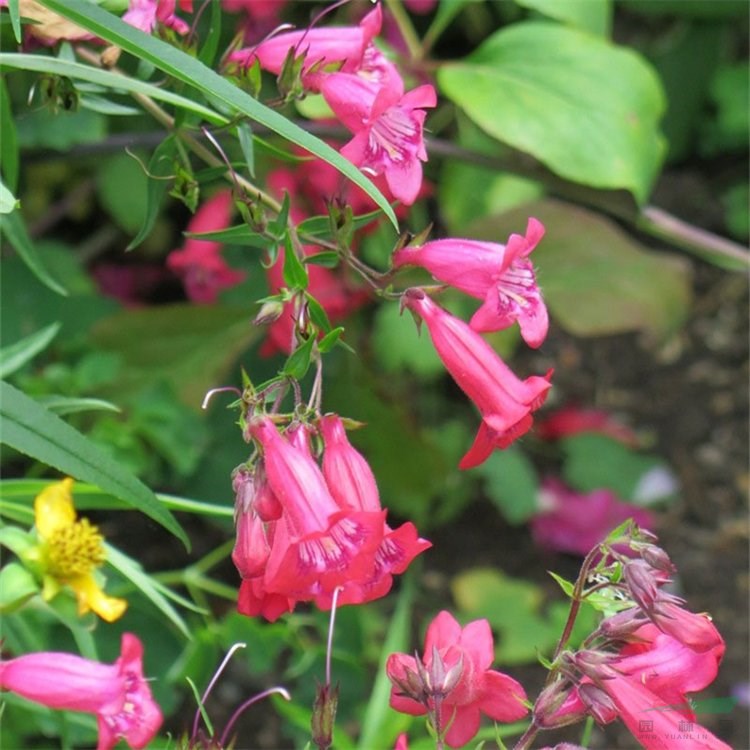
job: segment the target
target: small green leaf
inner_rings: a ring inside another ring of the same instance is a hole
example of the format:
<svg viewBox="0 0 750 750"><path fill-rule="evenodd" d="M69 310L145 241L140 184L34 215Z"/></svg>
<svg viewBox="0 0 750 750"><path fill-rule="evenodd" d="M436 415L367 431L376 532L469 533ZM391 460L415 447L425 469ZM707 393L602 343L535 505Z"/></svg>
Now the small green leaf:
<svg viewBox="0 0 750 750"><path fill-rule="evenodd" d="M334 251L327 251L304 257L304 263L329 268L334 268L338 266L340 262L339 254Z"/></svg>
<svg viewBox="0 0 750 750"><path fill-rule="evenodd" d="M62 472L95 484L152 518L180 539L189 549L189 541L183 530L168 510L162 506L150 490L134 476L122 469L101 449L79 432L20 391L3 381L0 385L0 414L4 420L2 438L3 443Z"/></svg>
<svg viewBox="0 0 750 750"><path fill-rule="evenodd" d="M285 252L283 272L284 283L291 289L296 290L302 290L306 289L309 283L309 279L307 271L297 255L288 234L285 243Z"/></svg>
<svg viewBox="0 0 750 750"><path fill-rule="evenodd" d="M0 132L2 136L0 140L0 165L3 177L10 191L14 193L17 189L19 169L19 152L16 126L11 109L10 99L4 79L0 78Z"/></svg>
<svg viewBox="0 0 750 750"><path fill-rule="evenodd" d="M319 341L318 348L321 353L326 353L332 349L339 341L345 329L341 325L328 333Z"/></svg>
<svg viewBox="0 0 750 750"><path fill-rule="evenodd" d="M224 244L232 244L240 246L246 246L264 249L274 241L254 231L246 224L241 224L222 230L201 233L185 232L184 236L204 240L210 240L220 242Z"/></svg>
<svg viewBox="0 0 750 750"><path fill-rule="evenodd" d="M15 39L18 44L22 44L22 38L20 18L19 0L8 0L8 5L7 5L10 17L11 25Z"/></svg>
<svg viewBox="0 0 750 750"><path fill-rule="evenodd" d="M218 50L221 37L222 23L222 3L211 3L211 11L208 31L205 35L205 40L198 54L198 59L205 65L212 67Z"/></svg>
<svg viewBox="0 0 750 750"><path fill-rule="evenodd" d="M0 349L0 379L4 379L21 368L37 354L45 349L57 334L61 326L60 322L56 322L34 333L15 343Z"/></svg>
<svg viewBox="0 0 750 750"><path fill-rule="evenodd" d="M9 214L0 214L0 231L14 248L23 261L36 277L41 282L53 291L63 296L68 296L68 291L53 278L42 264L19 211L15 211Z"/></svg>
<svg viewBox="0 0 750 750"><path fill-rule="evenodd" d="M141 225L137 234L127 247L126 251L132 250L142 243L145 238L149 235L157 220L162 202L169 188L170 180L164 179L172 173L174 160L177 152L177 148L174 135L169 135L154 151L148 165L148 183L146 189L146 205Z"/></svg>
<svg viewBox="0 0 750 750"><path fill-rule="evenodd" d="M240 123L237 127L237 134L241 150L249 173L251 177L255 178L255 168L254 145L252 129L248 123Z"/></svg>
<svg viewBox="0 0 750 750"><path fill-rule="evenodd" d="M572 596L574 589L574 584L556 573L552 571L548 571L551 577L556 581L563 591L568 597Z"/></svg>
<svg viewBox="0 0 750 750"><path fill-rule="evenodd" d="M583 32L546 21L516 23L495 33L463 61L442 65L437 78L442 91L488 134L534 157L564 178L597 188L626 188L642 203L646 201L667 148L657 126L666 106L659 80L645 59L630 49L621 48ZM498 106L499 91L502 96L502 106Z"/></svg>
<svg viewBox="0 0 750 750"><path fill-rule="evenodd" d="M310 293L306 292L305 294L306 302L312 322L321 330L326 333L330 332L332 329L332 325L324 308Z"/></svg>
<svg viewBox="0 0 750 750"><path fill-rule="evenodd" d="M302 343L288 358L282 370L282 374L298 380L302 379L309 369L313 347L315 343L315 336L310 336L307 340Z"/></svg>
<svg viewBox="0 0 750 750"><path fill-rule="evenodd" d="M121 411L119 407L105 400L94 398L74 397L70 397L58 395L50 395L37 398L36 401L50 411L58 415L63 415L87 411L107 411L119 413Z"/></svg>

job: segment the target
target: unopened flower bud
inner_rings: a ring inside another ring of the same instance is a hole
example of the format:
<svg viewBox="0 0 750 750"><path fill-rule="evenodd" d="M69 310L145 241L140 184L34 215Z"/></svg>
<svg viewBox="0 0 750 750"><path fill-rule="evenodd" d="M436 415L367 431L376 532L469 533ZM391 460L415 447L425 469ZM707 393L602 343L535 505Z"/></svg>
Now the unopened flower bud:
<svg viewBox="0 0 750 750"><path fill-rule="evenodd" d="M606 618L600 622L598 629L599 633L609 640L620 640L626 638L649 620L647 619L638 607L632 607Z"/></svg>
<svg viewBox="0 0 750 750"><path fill-rule="evenodd" d="M624 579L633 600L646 612L651 611L658 594L657 581L652 567L644 560L635 560L624 564Z"/></svg>
<svg viewBox="0 0 750 750"><path fill-rule="evenodd" d="M594 719L597 723L601 725L609 723L617 718L618 712L616 705L604 690L590 683L586 683L578 687L578 694L582 702L586 707L588 712Z"/></svg>
<svg viewBox="0 0 750 750"><path fill-rule="evenodd" d="M566 710L565 704L571 693L573 686L567 679L559 679L543 689L539 695L534 706L534 723L543 729L554 729L576 723L584 717L584 712L579 709Z"/></svg>
<svg viewBox="0 0 750 750"><path fill-rule="evenodd" d="M328 750L333 744L333 734L339 694L339 686L322 685L317 688L311 720L312 740L319 750Z"/></svg>
<svg viewBox="0 0 750 750"><path fill-rule="evenodd" d="M673 573L676 569L668 555L662 548L652 544L646 544L640 550L642 558L653 568L668 573Z"/></svg>
<svg viewBox="0 0 750 750"><path fill-rule="evenodd" d="M253 324L257 326L270 324L278 320L283 312L284 306L280 300L273 299L265 301L261 306L259 311L253 320Z"/></svg>

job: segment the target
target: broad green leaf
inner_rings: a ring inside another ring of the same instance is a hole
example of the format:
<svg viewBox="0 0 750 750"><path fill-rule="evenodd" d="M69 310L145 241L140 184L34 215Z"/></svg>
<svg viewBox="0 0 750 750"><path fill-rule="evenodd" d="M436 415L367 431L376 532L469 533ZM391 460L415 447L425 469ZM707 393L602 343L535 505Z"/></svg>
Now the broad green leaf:
<svg viewBox="0 0 750 750"><path fill-rule="evenodd" d="M485 478L485 492L510 524L518 525L529 519L537 510L538 477L529 458L514 445L505 450L494 452L476 471Z"/></svg>
<svg viewBox="0 0 750 750"><path fill-rule="evenodd" d="M247 309L243 307L231 308L219 305L205 306L180 304L124 311L97 323L91 333L93 341L99 348L120 354L124 365L121 376L111 386L114 392L136 392L161 380L171 383L183 403L198 409L207 390L224 381L237 357L263 333L259 328L252 326Z"/></svg>
<svg viewBox="0 0 750 750"><path fill-rule="evenodd" d="M185 533L168 510L162 506L150 490L134 476L124 471L101 449L76 430L17 389L3 381L0 385L0 413L3 419L2 442L19 451L62 472L95 484L157 521L189 547L189 542Z"/></svg>
<svg viewBox="0 0 750 750"><path fill-rule="evenodd" d="M608 37L611 29L612 11L612 0L514 0L519 6L534 10L553 19L602 37Z"/></svg>
<svg viewBox="0 0 750 750"><path fill-rule="evenodd" d="M600 188L626 188L642 203L646 201L664 155L665 144L657 126L666 106L660 83L647 62L632 50L621 48L585 33L548 22L524 22L499 30L463 61L444 65L438 73L439 88L488 134L534 157L563 178Z"/></svg>
<svg viewBox="0 0 750 750"><path fill-rule="evenodd" d="M97 195L100 201L119 227L129 234L135 234L144 225L148 212L148 198L149 180L144 172L141 164L128 154L120 153L104 159L97 169L96 178Z"/></svg>
<svg viewBox="0 0 750 750"><path fill-rule="evenodd" d="M60 329L60 323L56 322L34 333L15 343L0 349L0 379L4 379L19 369L37 354L45 349L54 338Z"/></svg>
<svg viewBox="0 0 750 750"><path fill-rule="evenodd" d="M177 148L174 136L168 136L154 151L148 165L149 178L146 190L146 207L143 221L137 234L127 247L126 252L135 249L149 235L155 224L164 198L172 180L164 179L174 173L174 159L177 152Z"/></svg>
<svg viewBox="0 0 750 750"><path fill-rule="evenodd" d="M577 336L595 336L637 330L644 331L659 339L665 339L679 329L688 314L691 297L690 267L685 259L663 253L652 253L624 232L612 221L584 208L549 199L521 207L502 215L485 219L469 228L467 235L477 239L501 241L512 232L523 232L529 215L538 218L546 228L546 235L532 255L547 305L556 323Z"/></svg>
<svg viewBox="0 0 750 750"><path fill-rule="evenodd" d="M442 375L445 369L433 346L430 338L426 331L419 332L410 314L401 314L398 304L381 304L375 315L372 342L379 366L389 373L408 370L419 376L423 380L433 379Z"/></svg>
<svg viewBox="0 0 750 750"><path fill-rule="evenodd" d="M12 562L4 565L0 572L0 614L8 614L19 607L40 591L39 584L29 570L18 563Z"/></svg>
<svg viewBox="0 0 750 750"><path fill-rule="evenodd" d="M283 270L283 276L284 282L290 289L297 290L303 290L307 288L309 281L308 273L304 265L297 255L288 235L287 234L285 245L285 252Z"/></svg>
<svg viewBox="0 0 750 750"><path fill-rule="evenodd" d="M112 90L140 94L197 113L210 122L221 126L229 121L222 115L191 99L177 95L169 91L137 79L107 71L84 64L41 55L14 53L0 53L0 68L11 68L64 76L77 80L83 80L98 84Z"/></svg>
<svg viewBox="0 0 750 750"><path fill-rule="evenodd" d="M284 116L262 104L194 58L170 45L128 25L115 16L83 0L41 0L42 4L138 58L148 61L175 78L197 89L212 100L222 101L235 113L244 115L267 127L289 141L307 150L330 164L364 190L380 207L396 228L398 223L390 204L370 180L333 148L293 123Z"/></svg>
<svg viewBox="0 0 750 750"><path fill-rule="evenodd" d="M69 292L53 278L42 264L31 239L28 234L24 221L19 211L15 211L9 214L0 214L0 231L14 248L25 264L29 268L39 281L52 290L60 295L67 296Z"/></svg>

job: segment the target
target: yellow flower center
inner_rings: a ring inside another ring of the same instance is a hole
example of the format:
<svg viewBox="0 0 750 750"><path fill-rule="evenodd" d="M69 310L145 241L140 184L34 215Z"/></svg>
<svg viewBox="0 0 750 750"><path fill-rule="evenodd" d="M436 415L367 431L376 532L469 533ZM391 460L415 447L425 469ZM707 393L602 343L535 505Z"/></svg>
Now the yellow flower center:
<svg viewBox="0 0 750 750"><path fill-rule="evenodd" d="M58 528L46 539L49 570L54 576L60 579L64 579L88 574L97 566L101 565L105 560L106 555L103 545L103 537L99 532L97 527L89 523L88 519L82 519Z"/></svg>

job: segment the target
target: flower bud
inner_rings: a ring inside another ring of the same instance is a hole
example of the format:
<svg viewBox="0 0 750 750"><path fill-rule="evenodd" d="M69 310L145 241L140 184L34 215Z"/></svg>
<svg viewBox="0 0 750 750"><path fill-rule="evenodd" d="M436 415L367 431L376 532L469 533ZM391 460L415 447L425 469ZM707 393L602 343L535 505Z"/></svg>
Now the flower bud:
<svg viewBox="0 0 750 750"><path fill-rule="evenodd" d="M554 729L576 723L584 717L584 713L579 706L574 706L570 711L566 705L573 686L567 679L559 679L543 689L537 698L534 708L534 723L543 729Z"/></svg>
<svg viewBox="0 0 750 750"><path fill-rule="evenodd" d="M638 607L632 607L606 618L599 623L598 632L609 640L621 640L628 637L640 627L648 621L641 611Z"/></svg>
<svg viewBox="0 0 750 750"><path fill-rule="evenodd" d="M668 573L673 573L676 569L668 555L662 548L652 544L646 544L640 550L642 558L653 568Z"/></svg>
<svg viewBox="0 0 750 750"><path fill-rule="evenodd" d="M333 732L338 703L339 689L338 685L332 688L329 684L318 686L314 703L311 721L312 739L319 750L327 750L333 745Z"/></svg>
<svg viewBox="0 0 750 750"><path fill-rule="evenodd" d="M253 320L253 324L257 326L270 324L278 320L283 312L284 306L280 300L272 299L264 302L261 306L259 311Z"/></svg>
<svg viewBox="0 0 750 750"><path fill-rule="evenodd" d="M618 714L617 707L611 698L600 688L590 683L586 683L579 686L578 693L582 703L586 706L588 712L594 719L597 723L601 725L609 723L617 718Z"/></svg>
<svg viewBox="0 0 750 750"><path fill-rule="evenodd" d="M633 600L646 612L651 611L658 595L657 580L651 567L644 559L627 562L624 566L624 579Z"/></svg>

